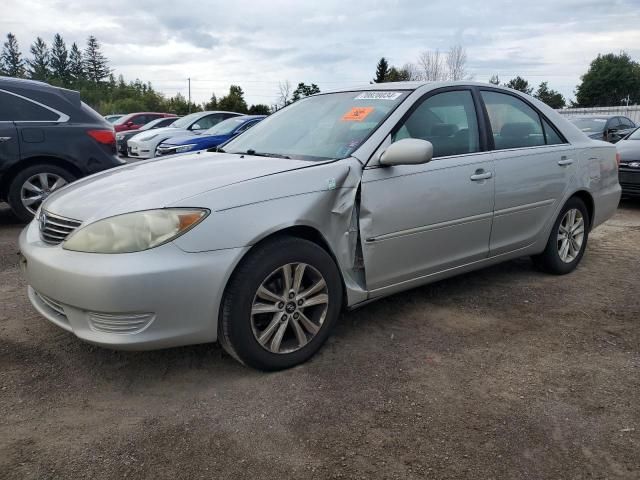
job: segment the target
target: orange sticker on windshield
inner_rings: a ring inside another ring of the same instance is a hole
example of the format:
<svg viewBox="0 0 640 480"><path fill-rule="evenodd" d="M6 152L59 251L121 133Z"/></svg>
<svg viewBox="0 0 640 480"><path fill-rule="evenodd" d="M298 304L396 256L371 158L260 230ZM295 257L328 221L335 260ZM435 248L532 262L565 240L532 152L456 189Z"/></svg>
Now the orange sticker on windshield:
<svg viewBox="0 0 640 480"><path fill-rule="evenodd" d="M374 109L374 107L354 107L344 115L343 114L342 121L363 121Z"/></svg>

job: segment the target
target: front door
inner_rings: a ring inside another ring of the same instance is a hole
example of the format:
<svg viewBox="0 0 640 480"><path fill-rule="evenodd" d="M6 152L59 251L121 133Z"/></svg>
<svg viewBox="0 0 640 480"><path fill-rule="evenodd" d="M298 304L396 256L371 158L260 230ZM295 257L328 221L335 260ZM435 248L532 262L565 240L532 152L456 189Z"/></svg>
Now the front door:
<svg viewBox="0 0 640 480"><path fill-rule="evenodd" d="M470 89L458 88L447 91L432 92L425 95L392 132L390 142L410 137L429 140L434 146L434 157L431 162L419 165L405 165L389 167L373 166L365 169L362 180L360 221L367 286L373 296L382 293L388 288L487 257L492 220L494 196L494 171L491 153L484 151L474 98Z"/></svg>

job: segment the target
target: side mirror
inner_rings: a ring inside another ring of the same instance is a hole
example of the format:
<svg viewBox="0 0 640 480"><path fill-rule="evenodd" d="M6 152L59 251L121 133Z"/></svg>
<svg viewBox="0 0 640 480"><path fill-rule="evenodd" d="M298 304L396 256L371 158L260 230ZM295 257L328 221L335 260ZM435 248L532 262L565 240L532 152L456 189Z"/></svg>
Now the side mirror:
<svg viewBox="0 0 640 480"><path fill-rule="evenodd" d="M130 127L134 125L135 125L133 121L128 121L126 124L126 126Z"/></svg>
<svg viewBox="0 0 640 480"><path fill-rule="evenodd" d="M192 125L191 130L199 130L203 128L197 123L196 123Z"/></svg>
<svg viewBox="0 0 640 480"><path fill-rule="evenodd" d="M393 143L381 154L379 163L384 166L402 165L423 164L432 160L433 154L433 146L431 142L420 139L406 138Z"/></svg>

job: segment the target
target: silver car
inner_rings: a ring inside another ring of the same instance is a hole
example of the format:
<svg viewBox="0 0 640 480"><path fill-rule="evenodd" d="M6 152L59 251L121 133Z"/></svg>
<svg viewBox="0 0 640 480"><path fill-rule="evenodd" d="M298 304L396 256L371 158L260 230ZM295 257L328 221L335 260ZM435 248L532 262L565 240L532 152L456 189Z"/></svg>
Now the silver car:
<svg viewBox="0 0 640 480"><path fill-rule="evenodd" d="M544 104L520 92L481 83L391 83L312 96L288 106L222 147L221 153L199 153L127 165L77 181L50 196L19 239L29 298L37 310L50 321L90 343L121 349L147 349L219 341L232 356L247 365L268 371L290 367L309 359L325 342L341 311L404 290L517 257L532 256L538 267L555 274L571 273L583 257L589 232L614 214L620 197L615 146L591 139Z"/></svg>

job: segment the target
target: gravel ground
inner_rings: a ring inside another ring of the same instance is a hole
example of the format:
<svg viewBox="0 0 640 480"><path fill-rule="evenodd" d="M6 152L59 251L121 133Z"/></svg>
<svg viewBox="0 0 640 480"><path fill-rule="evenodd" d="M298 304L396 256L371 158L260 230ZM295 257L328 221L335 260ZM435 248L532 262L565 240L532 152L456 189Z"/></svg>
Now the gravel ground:
<svg viewBox="0 0 640 480"><path fill-rule="evenodd" d="M264 374L241 367L213 344L139 353L116 352L87 345L41 318L29 304L16 262L16 240L20 229L4 206L0 210L0 477L13 479L190 478L315 478L586 479L640 479L640 294L640 202L625 202L612 220L594 232L579 270L561 278L536 272L526 258L400 294L343 315L334 335L320 353L307 364L285 372Z"/></svg>

